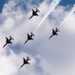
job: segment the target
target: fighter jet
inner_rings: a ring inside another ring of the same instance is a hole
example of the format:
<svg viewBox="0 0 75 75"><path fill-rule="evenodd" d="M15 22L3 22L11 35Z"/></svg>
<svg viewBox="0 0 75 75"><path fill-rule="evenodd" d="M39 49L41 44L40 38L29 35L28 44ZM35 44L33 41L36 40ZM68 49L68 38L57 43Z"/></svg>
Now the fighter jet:
<svg viewBox="0 0 75 75"><path fill-rule="evenodd" d="M6 42L3 47L3 48L8 44L12 44L12 41L10 40L14 40L10 35L8 39L6 36Z"/></svg>
<svg viewBox="0 0 75 75"><path fill-rule="evenodd" d="M30 36L27 32L27 39L24 44L28 42L30 40L35 40L31 37L34 36L36 36L31 32Z"/></svg>
<svg viewBox="0 0 75 75"><path fill-rule="evenodd" d="M36 7L36 10L32 9L32 14L30 18L29 17L29 21L33 16L40 16L36 13L39 12L40 12Z"/></svg>
<svg viewBox="0 0 75 75"><path fill-rule="evenodd" d="M49 38L49 39L55 35L59 35L56 33L59 32L58 28L56 27L55 31L53 28L52 30L52 34Z"/></svg>
<svg viewBox="0 0 75 75"><path fill-rule="evenodd" d="M23 63L20 68L20 69L26 64L31 64L27 61L31 60L27 55L27 59L23 58Z"/></svg>

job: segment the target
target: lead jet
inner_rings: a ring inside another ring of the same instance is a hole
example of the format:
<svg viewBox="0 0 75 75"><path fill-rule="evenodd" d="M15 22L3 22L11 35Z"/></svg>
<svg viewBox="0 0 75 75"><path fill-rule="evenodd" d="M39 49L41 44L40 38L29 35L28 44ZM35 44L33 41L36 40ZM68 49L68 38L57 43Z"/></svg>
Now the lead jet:
<svg viewBox="0 0 75 75"><path fill-rule="evenodd" d="M34 36L36 36L31 32L30 36L27 32L27 39L24 44L28 42L30 40L35 40L31 37Z"/></svg>
<svg viewBox="0 0 75 75"><path fill-rule="evenodd" d="M27 61L31 60L27 55L27 59L23 58L23 63L20 68L20 69L26 64L31 64Z"/></svg>
<svg viewBox="0 0 75 75"><path fill-rule="evenodd" d="M6 42L3 47L3 48L8 44L12 44L12 41L10 40L14 40L10 35L8 39L6 36Z"/></svg>
<svg viewBox="0 0 75 75"><path fill-rule="evenodd" d="M56 26L56 29L52 29L52 34L49 38L49 39L53 37L55 35L59 35L56 33L60 31L59 30Z"/></svg>
<svg viewBox="0 0 75 75"><path fill-rule="evenodd" d="M40 12L36 7L36 10L32 9L32 14L30 18L29 17L29 21L33 16L40 16L36 13L39 12Z"/></svg>

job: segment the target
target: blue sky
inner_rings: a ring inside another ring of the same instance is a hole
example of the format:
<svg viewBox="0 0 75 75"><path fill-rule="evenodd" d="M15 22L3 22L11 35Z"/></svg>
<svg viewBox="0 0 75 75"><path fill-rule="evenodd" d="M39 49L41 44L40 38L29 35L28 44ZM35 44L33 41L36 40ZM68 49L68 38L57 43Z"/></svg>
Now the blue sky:
<svg viewBox="0 0 75 75"><path fill-rule="evenodd" d="M60 5L66 6L69 5L73 5L75 2L75 0L62 0L60 3ZM0 0L0 14L2 11L2 9L4 5L8 0ZM30 3L35 4L37 4L43 1L44 0L36 0L38 1L34 0Z"/></svg>
<svg viewBox="0 0 75 75"><path fill-rule="evenodd" d="M65 6L74 4L75 2L75 0L62 0L60 4L61 5Z"/></svg>
<svg viewBox="0 0 75 75"><path fill-rule="evenodd" d="M4 5L7 1L8 0L0 0L0 14L2 11L2 9Z"/></svg>

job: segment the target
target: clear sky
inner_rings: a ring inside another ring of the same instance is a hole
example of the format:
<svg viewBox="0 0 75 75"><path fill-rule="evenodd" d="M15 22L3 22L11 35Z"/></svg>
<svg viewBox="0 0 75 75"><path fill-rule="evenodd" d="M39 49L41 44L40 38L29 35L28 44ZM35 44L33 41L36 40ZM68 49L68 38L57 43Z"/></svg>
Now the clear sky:
<svg viewBox="0 0 75 75"><path fill-rule="evenodd" d="M0 14L2 11L2 9L4 5L7 1L8 0L0 0Z"/></svg>
<svg viewBox="0 0 75 75"><path fill-rule="evenodd" d="M75 0L62 0L60 4L61 5L65 6L70 5L71 5L75 4Z"/></svg>

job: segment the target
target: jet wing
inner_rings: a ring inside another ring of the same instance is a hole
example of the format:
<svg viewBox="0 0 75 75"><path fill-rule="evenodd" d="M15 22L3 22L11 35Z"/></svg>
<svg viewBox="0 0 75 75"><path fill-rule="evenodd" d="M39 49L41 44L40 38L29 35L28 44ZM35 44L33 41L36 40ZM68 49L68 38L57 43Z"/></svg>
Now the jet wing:
<svg viewBox="0 0 75 75"><path fill-rule="evenodd" d="M24 59L23 57L23 63L26 61L25 57Z"/></svg>
<svg viewBox="0 0 75 75"><path fill-rule="evenodd" d="M33 8L32 10L32 14L36 13L35 12Z"/></svg>

